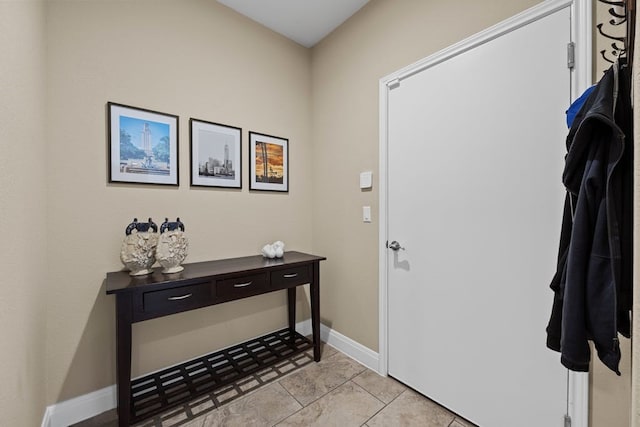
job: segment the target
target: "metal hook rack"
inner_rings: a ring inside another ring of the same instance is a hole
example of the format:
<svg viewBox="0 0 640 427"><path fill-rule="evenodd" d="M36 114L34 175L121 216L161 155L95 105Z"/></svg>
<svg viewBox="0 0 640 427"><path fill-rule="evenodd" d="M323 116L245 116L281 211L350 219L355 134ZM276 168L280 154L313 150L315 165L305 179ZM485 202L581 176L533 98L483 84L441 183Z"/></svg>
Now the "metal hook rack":
<svg viewBox="0 0 640 427"><path fill-rule="evenodd" d="M601 22L596 25L599 35L604 38L611 41L610 48L601 50L599 53L606 62L613 63L619 58L624 56L628 58L628 63L631 63L633 48L633 43L635 32L635 0L614 1L610 0L598 0L598 2L611 6L608 10L609 18L606 22ZM623 35L618 35L622 32L616 29L622 25L627 26Z"/></svg>
<svg viewBox="0 0 640 427"><path fill-rule="evenodd" d="M606 22L601 22L596 25L599 36L611 41L610 48L600 50L601 57L608 63L614 63L617 59L626 54L626 36L616 35L621 33L616 27L627 24L627 2L623 1L599 0L597 2L612 6L608 9L609 19L605 19Z"/></svg>

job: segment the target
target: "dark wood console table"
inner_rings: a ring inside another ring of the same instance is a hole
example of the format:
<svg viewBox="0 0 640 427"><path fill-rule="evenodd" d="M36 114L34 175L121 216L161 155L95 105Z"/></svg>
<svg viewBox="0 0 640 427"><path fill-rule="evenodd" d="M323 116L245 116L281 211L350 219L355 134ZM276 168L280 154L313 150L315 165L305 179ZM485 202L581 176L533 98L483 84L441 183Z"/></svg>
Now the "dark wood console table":
<svg viewBox="0 0 640 427"><path fill-rule="evenodd" d="M186 264L182 272L166 275L156 271L147 276L133 277L124 271L107 273L106 293L116 295L116 332L118 408L119 426L124 427L152 416L242 378L297 353L313 348L315 361L320 361L319 263L327 258L291 251L279 259L266 259L261 256L255 256ZM132 381L131 376L132 324L138 322L283 289L288 292L288 328L189 361ZM313 341L295 332L295 313L296 287L308 283L310 287Z"/></svg>

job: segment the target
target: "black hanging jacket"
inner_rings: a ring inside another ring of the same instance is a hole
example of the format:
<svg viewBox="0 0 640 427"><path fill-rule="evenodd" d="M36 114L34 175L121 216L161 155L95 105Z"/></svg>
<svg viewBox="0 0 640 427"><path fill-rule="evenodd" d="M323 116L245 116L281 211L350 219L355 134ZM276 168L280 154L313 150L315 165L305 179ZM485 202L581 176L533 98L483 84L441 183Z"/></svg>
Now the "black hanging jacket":
<svg viewBox="0 0 640 427"><path fill-rule="evenodd" d="M633 180L632 113L630 103L630 74L627 66L616 70L617 65L607 71L576 116L568 136L563 182L567 190L564 211L557 270L551 284L555 294L551 317L547 330L547 347L560 352L563 366L576 371L588 371L590 358L589 340L593 340L599 357L605 365L618 374L620 355L618 332L628 337L630 333L629 313L632 302L632 202Z"/></svg>

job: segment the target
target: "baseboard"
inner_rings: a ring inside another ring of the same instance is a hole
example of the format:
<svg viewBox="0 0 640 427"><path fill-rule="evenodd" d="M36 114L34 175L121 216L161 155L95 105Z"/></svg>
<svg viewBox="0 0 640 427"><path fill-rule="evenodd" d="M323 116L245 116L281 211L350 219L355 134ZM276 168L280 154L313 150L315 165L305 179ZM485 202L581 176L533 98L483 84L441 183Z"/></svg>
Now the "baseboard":
<svg viewBox="0 0 640 427"><path fill-rule="evenodd" d="M51 412L50 408L52 407L47 407L45 411L41 425L41 427L50 427L51 425Z"/></svg>
<svg viewBox="0 0 640 427"><path fill-rule="evenodd" d="M116 407L116 386L114 385L71 399L51 405L46 408L41 427L65 427L100 414ZM367 367L377 372L379 357L377 353L357 342L321 324L320 339ZM296 330L301 334L306 336L311 335L311 321L308 319L296 324Z"/></svg>
<svg viewBox="0 0 640 427"><path fill-rule="evenodd" d="M113 385L96 391L74 398L48 406L42 423L42 427L66 427L70 425L95 416L112 409L116 407L116 386Z"/></svg>
<svg viewBox="0 0 640 427"><path fill-rule="evenodd" d="M334 347L346 355L352 358L370 369L378 372L379 360L379 354L365 346L345 336L321 323L320 333L321 340ZM308 318L306 321L300 322L296 325L296 330L303 335L311 335L311 322Z"/></svg>
<svg viewBox="0 0 640 427"><path fill-rule="evenodd" d="M378 372L379 358L378 353L324 325L321 325L321 334L322 340L363 365L372 370Z"/></svg>
<svg viewBox="0 0 640 427"><path fill-rule="evenodd" d="M296 331L302 335L304 336L308 336L312 334L311 321L312 320L308 319L307 320L300 322L299 321L296 325Z"/></svg>

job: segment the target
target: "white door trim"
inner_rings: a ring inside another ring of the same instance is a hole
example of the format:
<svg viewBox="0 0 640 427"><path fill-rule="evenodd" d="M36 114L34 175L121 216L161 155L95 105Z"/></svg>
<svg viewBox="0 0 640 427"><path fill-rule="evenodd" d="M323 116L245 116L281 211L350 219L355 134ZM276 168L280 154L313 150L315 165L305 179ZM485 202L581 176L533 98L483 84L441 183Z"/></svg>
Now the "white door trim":
<svg viewBox="0 0 640 427"><path fill-rule="evenodd" d="M587 89L592 83L591 65L592 61L592 0L546 0L546 1L417 62L401 69L382 78L379 83L379 221L379 357L378 372L382 375L388 375L388 252L386 245L388 238L388 183L387 179L388 165L388 95L403 79L458 55L510 32L543 18L564 8L571 6L571 37L575 45L575 65L571 75L571 99L575 99ZM588 374L569 372L568 412L574 427L588 427L588 405L589 385Z"/></svg>

